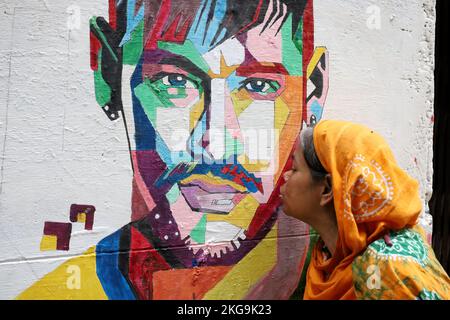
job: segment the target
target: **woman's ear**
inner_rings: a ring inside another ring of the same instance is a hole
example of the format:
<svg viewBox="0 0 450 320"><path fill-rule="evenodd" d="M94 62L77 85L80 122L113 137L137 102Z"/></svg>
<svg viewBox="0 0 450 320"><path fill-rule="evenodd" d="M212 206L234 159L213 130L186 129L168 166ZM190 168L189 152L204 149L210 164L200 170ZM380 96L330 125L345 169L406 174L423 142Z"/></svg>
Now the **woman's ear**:
<svg viewBox="0 0 450 320"><path fill-rule="evenodd" d="M323 180L322 182L323 184L322 186L323 188L321 196L320 205L322 206L326 206L333 203L333 197L332 178L330 174L327 174Z"/></svg>

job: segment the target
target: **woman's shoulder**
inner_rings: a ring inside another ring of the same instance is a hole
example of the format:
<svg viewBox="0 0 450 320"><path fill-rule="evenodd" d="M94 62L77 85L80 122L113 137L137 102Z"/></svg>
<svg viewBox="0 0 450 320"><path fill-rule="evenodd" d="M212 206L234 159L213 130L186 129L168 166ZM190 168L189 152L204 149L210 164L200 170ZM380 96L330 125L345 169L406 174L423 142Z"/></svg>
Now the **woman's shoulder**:
<svg viewBox="0 0 450 320"><path fill-rule="evenodd" d="M436 258L432 249L425 240L423 231L418 227L389 232L388 237L380 238L369 245L365 251L355 259L352 265L354 287L357 297L361 299L450 299L450 279Z"/></svg>

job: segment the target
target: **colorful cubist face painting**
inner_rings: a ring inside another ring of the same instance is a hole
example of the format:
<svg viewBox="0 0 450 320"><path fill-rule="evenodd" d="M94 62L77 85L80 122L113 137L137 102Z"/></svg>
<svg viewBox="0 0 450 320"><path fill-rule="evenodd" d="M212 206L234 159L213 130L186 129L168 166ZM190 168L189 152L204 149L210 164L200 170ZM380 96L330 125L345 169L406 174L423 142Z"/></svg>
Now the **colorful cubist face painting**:
<svg viewBox="0 0 450 320"><path fill-rule="evenodd" d="M290 165L291 154L302 125L309 125L321 119L328 84L327 71L328 65L326 49L313 47L313 1L301 0L111 0L108 20L94 17L91 21L91 64L94 72L97 101L111 120L123 120L127 129L131 161L134 173L131 223L97 245L97 274L109 298L169 299L260 298L289 298L298 285L309 244L308 227L281 214L279 207L279 187L283 184L282 174ZM117 262L111 263L111 255L104 252L117 252Z"/></svg>

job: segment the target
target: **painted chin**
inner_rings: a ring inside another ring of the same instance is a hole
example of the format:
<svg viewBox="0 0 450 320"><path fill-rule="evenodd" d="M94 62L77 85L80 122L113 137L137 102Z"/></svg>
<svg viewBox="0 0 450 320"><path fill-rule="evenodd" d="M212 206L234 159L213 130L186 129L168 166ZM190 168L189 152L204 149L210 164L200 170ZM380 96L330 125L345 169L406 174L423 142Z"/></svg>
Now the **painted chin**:
<svg viewBox="0 0 450 320"><path fill-rule="evenodd" d="M224 221L208 221L203 227L204 236L203 241L199 242L188 233L193 230L188 231L178 230L182 237L183 245L189 252L191 259L196 261L200 265L231 265L237 263L247 252L259 242L254 240L246 241L247 237L246 234L247 230L243 228ZM239 192L235 189L226 185L211 185L205 182L195 180L190 183L185 185L179 184L180 194L177 203L184 203L183 207L171 207L175 212L188 211L192 213L193 217L205 214L228 215L235 206L249 194L249 192ZM179 222L175 217L175 220L180 227L186 224L185 217L180 217ZM179 244L171 243L170 246L176 246ZM230 203L224 201L231 199Z"/></svg>
<svg viewBox="0 0 450 320"><path fill-rule="evenodd" d="M218 242L214 242L206 241L206 243L196 243L190 238L186 240L185 244L189 249L195 258L200 261L203 259L208 259L209 261L213 261L218 262L222 260L232 259L234 255L238 254L245 239L246 239L245 230L241 228L235 236L234 236L232 240L226 240Z"/></svg>

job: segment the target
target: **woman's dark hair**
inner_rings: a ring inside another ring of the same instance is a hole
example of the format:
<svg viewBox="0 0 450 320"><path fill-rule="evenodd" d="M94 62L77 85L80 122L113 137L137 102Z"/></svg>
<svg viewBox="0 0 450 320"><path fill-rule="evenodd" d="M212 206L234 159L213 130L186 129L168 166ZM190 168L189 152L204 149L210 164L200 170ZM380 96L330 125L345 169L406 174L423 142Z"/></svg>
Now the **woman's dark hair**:
<svg viewBox="0 0 450 320"><path fill-rule="evenodd" d="M318 181L322 180L328 173L323 166L318 158L314 145L313 134L314 127L309 127L302 130L300 134L300 142L303 149L304 157L309 168L310 169L313 180Z"/></svg>

